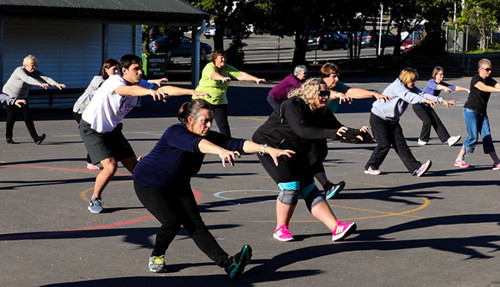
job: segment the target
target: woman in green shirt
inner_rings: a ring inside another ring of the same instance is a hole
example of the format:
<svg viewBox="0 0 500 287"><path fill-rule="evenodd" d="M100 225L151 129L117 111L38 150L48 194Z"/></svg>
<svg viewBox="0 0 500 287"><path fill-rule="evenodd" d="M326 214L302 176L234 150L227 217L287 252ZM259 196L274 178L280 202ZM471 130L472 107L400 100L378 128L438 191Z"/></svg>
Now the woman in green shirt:
<svg viewBox="0 0 500 287"><path fill-rule="evenodd" d="M229 137L231 136L228 120L227 109L228 104L227 95L227 89L231 80L246 81L254 81L258 84L267 80L256 77L241 71L230 65L226 64L226 56L224 52L220 50L216 50L213 55L212 62L208 63L203 69L201 78L198 86L196 90L208 93L210 98L202 96L201 98L205 100L211 104L214 110L214 116L219 132Z"/></svg>

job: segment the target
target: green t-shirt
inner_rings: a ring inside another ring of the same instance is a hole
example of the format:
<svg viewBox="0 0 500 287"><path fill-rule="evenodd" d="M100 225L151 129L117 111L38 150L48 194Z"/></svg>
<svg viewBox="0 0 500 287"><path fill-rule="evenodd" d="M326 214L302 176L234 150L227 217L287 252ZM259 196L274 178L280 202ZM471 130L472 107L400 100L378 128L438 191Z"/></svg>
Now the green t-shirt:
<svg viewBox="0 0 500 287"><path fill-rule="evenodd" d="M204 67L199 84L195 90L208 93L211 97L210 98L202 96L201 98L207 101L211 104L217 105L224 104L228 104L226 93L230 82L228 81L224 82L211 79L210 77L213 72L217 72L224 77L229 77L234 81L242 73L231 65L225 65L220 72L212 61Z"/></svg>
<svg viewBox="0 0 500 287"><path fill-rule="evenodd" d="M342 82L338 81L336 85L332 90L336 92L344 93L344 94L351 88ZM328 102L328 107L331 111L332 113L336 113L337 109L338 111L339 103L339 99L335 99Z"/></svg>

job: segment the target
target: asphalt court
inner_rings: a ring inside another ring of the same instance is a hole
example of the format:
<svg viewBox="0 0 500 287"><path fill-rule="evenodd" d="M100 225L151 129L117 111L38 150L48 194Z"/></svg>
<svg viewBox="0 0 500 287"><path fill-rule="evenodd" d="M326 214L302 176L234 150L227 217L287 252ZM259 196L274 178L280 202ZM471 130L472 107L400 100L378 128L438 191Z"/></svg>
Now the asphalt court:
<svg viewBox="0 0 500 287"><path fill-rule="evenodd" d="M297 206L290 228L296 241L284 243L271 238L275 223L275 199L279 190L260 165L255 155L243 155L234 166L223 168L217 156L207 155L200 173L192 179L192 186L206 224L224 249L231 254L236 253L244 243L253 247L253 259L241 280L232 281L200 251L184 230L177 236L166 255L169 272L161 275L148 272L147 262L159 224L141 205L134 193L131 178L125 168L120 167L117 174L103 193L103 202L107 212L95 215L87 211L87 202L91 194L96 172L85 169L85 151L70 111L34 111L35 124L38 131L47 133L47 140L40 146L33 144L22 121L16 123L14 137L20 144L11 146L0 140L0 189L2 200L0 231L1 261L0 286L180 286L184 285L227 286L500 286L499 263L500 232L498 208L499 171L491 171L491 159L482 153L481 145L467 159L474 167L467 169L458 169L452 165L461 145L450 147L440 143L433 131L428 146L417 146L420 122L410 107L401 120L405 136L416 158L421 161L431 159L433 164L428 174L420 178L410 176L395 153L391 151L381 168L383 175L371 176L363 174L363 166L376 144L347 144L329 141L329 153L325 165L327 173L333 181L346 180L346 189L329 203L339 219L357 221L358 231L345 241L332 243L329 231L310 215L302 202ZM155 104L147 101L124 120L124 133L138 155L144 155L151 149L166 128L177 121L175 111L186 98L176 98L165 104ZM249 138L270 112L264 99L271 85L233 84L230 90L230 124L234 137ZM452 135L462 134L461 144L466 136L461 106L467 95L458 93L444 96L457 99L458 106L450 109L440 106L435 109ZM337 118L347 126L358 127L368 123L366 100L343 107ZM498 148L500 139L500 122L498 93L493 95L488 106L493 138ZM351 80L346 82L353 86L381 90L393 79ZM447 81L467 88L470 78L456 78ZM0 113L0 135L4 130L5 112Z"/></svg>

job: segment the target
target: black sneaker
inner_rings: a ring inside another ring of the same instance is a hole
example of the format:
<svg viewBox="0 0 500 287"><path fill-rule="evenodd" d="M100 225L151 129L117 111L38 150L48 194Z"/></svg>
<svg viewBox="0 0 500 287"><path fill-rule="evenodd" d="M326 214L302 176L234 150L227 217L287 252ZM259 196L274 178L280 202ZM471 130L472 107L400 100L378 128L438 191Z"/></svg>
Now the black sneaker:
<svg viewBox="0 0 500 287"><path fill-rule="evenodd" d="M240 277L243 272L246 265L250 263L252 254L252 250L250 246L249 245L245 245L236 255L229 257L227 262L226 263L224 268L230 279L235 279L239 277Z"/></svg>
<svg viewBox="0 0 500 287"><path fill-rule="evenodd" d="M6 142L9 144L18 144L18 142L16 142L11 138L6 138Z"/></svg>
<svg viewBox="0 0 500 287"><path fill-rule="evenodd" d="M325 193L326 199L331 199L343 190L345 186L345 182L343 181L341 181L337 184L331 184L331 186L329 188L325 190Z"/></svg>
<svg viewBox="0 0 500 287"><path fill-rule="evenodd" d="M39 145L43 142L46 137L46 134L45 133L40 136L35 137L34 142L38 145Z"/></svg>

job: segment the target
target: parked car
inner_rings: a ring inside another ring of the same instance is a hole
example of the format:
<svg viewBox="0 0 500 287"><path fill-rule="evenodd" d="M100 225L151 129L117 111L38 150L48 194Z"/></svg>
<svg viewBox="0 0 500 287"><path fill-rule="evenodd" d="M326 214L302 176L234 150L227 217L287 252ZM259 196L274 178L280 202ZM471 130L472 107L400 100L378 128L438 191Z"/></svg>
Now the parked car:
<svg viewBox="0 0 500 287"><path fill-rule="evenodd" d="M210 39L210 37L214 37L215 36L216 28L212 26L208 27L207 26L203 33L204 35L207 39Z"/></svg>
<svg viewBox="0 0 500 287"><path fill-rule="evenodd" d="M169 41L168 36L163 36L149 43L149 48L150 52L155 53L166 53L168 57L182 56L183 57L190 57L193 44L191 38L186 37L182 37L180 44L175 47L173 47L172 41ZM212 47L206 43L200 42L200 55L206 55L212 52Z"/></svg>
<svg viewBox="0 0 500 287"><path fill-rule="evenodd" d="M415 47L420 45L421 41L423 38L423 34L420 32L413 32L402 44L401 43L400 50L405 51L409 51L413 49Z"/></svg>
<svg viewBox="0 0 500 287"><path fill-rule="evenodd" d="M309 35L308 41L307 45L309 49L317 49L328 50L338 48L348 49L348 40L336 33L325 32L319 31L312 31Z"/></svg>
<svg viewBox="0 0 500 287"><path fill-rule="evenodd" d="M361 47L374 47L378 46L379 36L379 34L377 30L369 30L371 31L367 31L363 32L361 39ZM392 46L396 43L397 39L396 35L386 31L387 30L383 30L382 33L382 46L384 47L388 46ZM386 33L387 34L387 38L385 38ZM358 41L359 39L359 34L357 39Z"/></svg>

